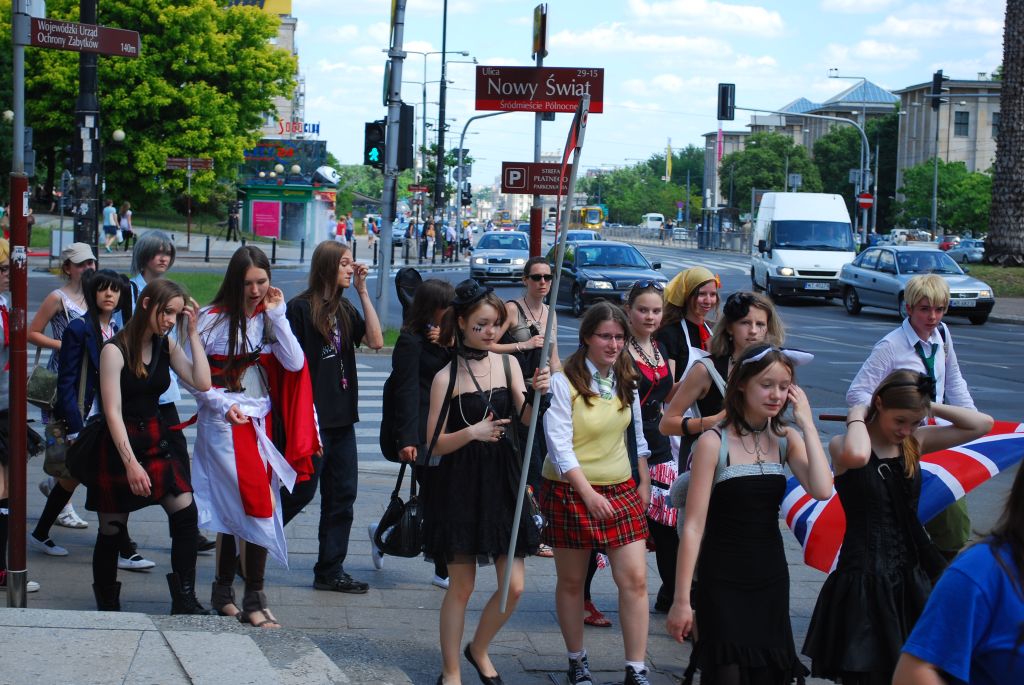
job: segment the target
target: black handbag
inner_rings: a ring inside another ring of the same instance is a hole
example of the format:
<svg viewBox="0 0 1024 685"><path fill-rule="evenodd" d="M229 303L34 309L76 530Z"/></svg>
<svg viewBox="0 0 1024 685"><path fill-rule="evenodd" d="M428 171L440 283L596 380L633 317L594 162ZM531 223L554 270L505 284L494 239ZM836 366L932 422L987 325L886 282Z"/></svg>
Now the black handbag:
<svg viewBox="0 0 1024 685"><path fill-rule="evenodd" d="M106 420L99 414L80 431L76 440L67 447L65 455L65 462L67 470L75 479L88 487L95 486L98 473L98 454L102 440L106 437L108 430Z"/></svg>
<svg viewBox="0 0 1024 685"><path fill-rule="evenodd" d="M416 492L416 477L410 477L410 493L407 501L403 501L399 495L408 464L402 463L397 480L388 505L376 528L374 535L374 544L386 555L409 558L418 556L422 549L422 516Z"/></svg>

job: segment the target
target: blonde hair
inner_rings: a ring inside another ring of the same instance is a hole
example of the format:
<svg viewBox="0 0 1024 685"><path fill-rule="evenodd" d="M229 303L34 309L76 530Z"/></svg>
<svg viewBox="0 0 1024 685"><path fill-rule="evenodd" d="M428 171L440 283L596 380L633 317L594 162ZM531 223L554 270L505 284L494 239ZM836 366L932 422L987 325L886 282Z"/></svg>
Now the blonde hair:
<svg viewBox="0 0 1024 685"><path fill-rule="evenodd" d="M0 262L5 261L9 261L10 255L10 244L8 240L0 237Z"/></svg>
<svg viewBox="0 0 1024 685"><path fill-rule="evenodd" d="M904 291L904 300L907 307L913 308L922 300L927 299L931 305L946 308L950 299L950 291L947 281L939 275L932 274L914 276L908 281Z"/></svg>

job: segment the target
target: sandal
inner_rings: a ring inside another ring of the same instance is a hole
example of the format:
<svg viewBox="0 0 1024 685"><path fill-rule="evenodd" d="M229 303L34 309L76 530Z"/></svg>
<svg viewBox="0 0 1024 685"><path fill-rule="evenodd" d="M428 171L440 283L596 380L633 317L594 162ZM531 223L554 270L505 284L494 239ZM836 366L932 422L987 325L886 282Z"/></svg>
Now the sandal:
<svg viewBox="0 0 1024 685"><path fill-rule="evenodd" d="M240 622L249 624L257 628L275 629L283 627L267 607L266 595L262 590L253 592L247 592L243 598L243 608L237 615Z"/></svg>
<svg viewBox="0 0 1024 685"><path fill-rule="evenodd" d="M599 611L590 599L584 602L584 609L585 613L584 620L584 624L596 627L610 627L612 623L600 610Z"/></svg>
<svg viewBox="0 0 1024 685"><path fill-rule="evenodd" d="M553 549L549 546L545 544L540 544L536 553L537 557L551 558L554 556Z"/></svg>

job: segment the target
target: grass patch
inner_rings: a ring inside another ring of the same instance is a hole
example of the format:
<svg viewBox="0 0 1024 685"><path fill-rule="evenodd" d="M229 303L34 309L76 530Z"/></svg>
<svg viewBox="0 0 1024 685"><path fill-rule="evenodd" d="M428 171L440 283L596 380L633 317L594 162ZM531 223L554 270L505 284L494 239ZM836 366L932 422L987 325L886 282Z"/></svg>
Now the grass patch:
<svg viewBox="0 0 1024 685"><path fill-rule="evenodd" d="M185 287L189 294L202 306L210 303L216 294L223 280L223 274L219 273L199 272L168 272L167 278Z"/></svg>
<svg viewBox="0 0 1024 685"><path fill-rule="evenodd" d="M1024 268L1018 267L1004 267L992 265L971 264L966 266L971 276L983 281L992 287L997 298L1002 297L1024 297Z"/></svg>
<svg viewBox="0 0 1024 685"><path fill-rule="evenodd" d="M400 334L400 329L390 328L386 328L383 333L385 347L394 347Z"/></svg>

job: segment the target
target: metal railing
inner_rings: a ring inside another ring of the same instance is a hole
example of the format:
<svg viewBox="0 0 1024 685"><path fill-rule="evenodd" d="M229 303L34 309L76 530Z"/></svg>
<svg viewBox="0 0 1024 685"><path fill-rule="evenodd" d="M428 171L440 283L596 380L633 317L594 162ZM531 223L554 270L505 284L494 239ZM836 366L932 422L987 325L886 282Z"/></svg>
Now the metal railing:
<svg viewBox="0 0 1024 685"><path fill-rule="evenodd" d="M675 228L669 231L663 229L632 226L606 227L602 231L603 236L609 239L648 245L658 245L692 249L710 250L750 254L752 247L752 233L748 231L726 231L698 230Z"/></svg>

